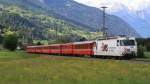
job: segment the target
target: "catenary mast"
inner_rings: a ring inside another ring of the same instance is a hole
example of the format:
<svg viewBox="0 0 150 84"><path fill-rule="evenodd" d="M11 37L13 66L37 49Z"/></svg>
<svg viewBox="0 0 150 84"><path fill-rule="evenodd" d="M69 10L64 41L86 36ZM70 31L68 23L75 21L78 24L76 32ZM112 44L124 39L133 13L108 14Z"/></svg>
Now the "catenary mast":
<svg viewBox="0 0 150 84"><path fill-rule="evenodd" d="M104 39L105 38L107 38L107 34L106 21L106 15L105 11L106 13L106 8L108 7L104 6L100 8L104 9L103 10L103 23L102 30Z"/></svg>

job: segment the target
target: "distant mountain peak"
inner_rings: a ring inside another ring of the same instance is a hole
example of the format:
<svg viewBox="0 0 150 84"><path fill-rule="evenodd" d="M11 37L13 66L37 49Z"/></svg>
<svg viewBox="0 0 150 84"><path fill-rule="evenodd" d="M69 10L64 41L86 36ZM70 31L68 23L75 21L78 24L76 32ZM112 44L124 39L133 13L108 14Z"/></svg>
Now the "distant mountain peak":
<svg viewBox="0 0 150 84"><path fill-rule="evenodd" d="M110 14L113 15L117 16L121 18L127 22L137 31L142 35L140 36L146 37L150 37L150 32L147 30L149 30L150 20L150 10L149 12L150 6L150 0L74 0L76 1L93 7L99 8L104 5L108 7L106 11Z"/></svg>
<svg viewBox="0 0 150 84"><path fill-rule="evenodd" d="M133 11L137 11L145 9L150 7L149 4L150 4L150 0L120 0L122 1L118 0L73 0L84 4L85 4L89 6L91 6L99 8L104 5L109 7L108 11L110 8L110 10L114 9L115 6L115 11L120 10L120 7L123 7L120 5L123 5L129 9L129 10Z"/></svg>
<svg viewBox="0 0 150 84"><path fill-rule="evenodd" d="M39 2L44 3L46 2L43 0L39 0Z"/></svg>

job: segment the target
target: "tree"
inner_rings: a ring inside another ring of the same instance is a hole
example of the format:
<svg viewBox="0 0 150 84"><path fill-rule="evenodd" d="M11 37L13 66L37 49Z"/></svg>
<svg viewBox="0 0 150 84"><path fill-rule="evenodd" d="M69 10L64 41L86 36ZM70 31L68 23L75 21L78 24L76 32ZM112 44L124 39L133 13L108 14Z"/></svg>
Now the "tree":
<svg viewBox="0 0 150 84"><path fill-rule="evenodd" d="M6 33L4 37L3 44L4 48L9 49L7 50L13 51L17 48L18 38L16 34L12 32L10 32L10 31Z"/></svg>
<svg viewBox="0 0 150 84"><path fill-rule="evenodd" d="M37 42L37 45L42 45L42 43L41 42Z"/></svg>
<svg viewBox="0 0 150 84"><path fill-rule="evenodd" d="M144 52L146 51L146 47L141 45L138 46L138 50L137 57L140 58L144 58L145 56Z"/></svg>
<svg viewBox="0 0 150 84"><path fill-rule="evenodd" d="M0 44L2 44L3 38L0 34Z"/></svg>
<svg viewBox="0 0 150 84"><path fill-rule="evenodd" d="M82 37L81 36L80 41L86 41L88 40L84 37Z"/></svg>

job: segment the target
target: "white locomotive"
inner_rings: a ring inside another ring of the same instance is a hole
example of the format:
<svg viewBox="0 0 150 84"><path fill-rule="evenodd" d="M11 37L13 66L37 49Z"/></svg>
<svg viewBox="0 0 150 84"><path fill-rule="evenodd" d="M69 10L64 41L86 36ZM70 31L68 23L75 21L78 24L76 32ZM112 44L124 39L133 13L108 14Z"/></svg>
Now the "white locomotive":
<svg viewBox="0 0 150 84"><path fill-rule="evenodd" d="M114 37L112 38L104 39L96 40L95 43L96 45L93 50L94 51L94 55L97 56L123 56L121 57L126 56L134 57L137 56L137 43L134 37Z"/></svg>

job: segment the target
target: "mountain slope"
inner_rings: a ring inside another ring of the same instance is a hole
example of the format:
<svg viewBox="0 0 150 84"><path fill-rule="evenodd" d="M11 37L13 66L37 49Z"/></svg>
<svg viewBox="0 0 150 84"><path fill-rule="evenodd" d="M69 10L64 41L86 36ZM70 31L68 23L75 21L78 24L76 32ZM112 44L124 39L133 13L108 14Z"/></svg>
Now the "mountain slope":
<svg viewBox="0 0 150 84"><path fill-rule="evenodd" d="M125 6L122 4L120 4L120 10L114 11L116 12L112 12L110 13L124 19L126 21L134 28L142 35L140 36L146 37L150 37L149 28L150 24L150 20L149 22L150 19L150 15L149 17L150 13L150 12L146 10L149 10L150 7L141 9L140 11L140 9L136 11L131 11L131 9L129 9Z"/></svg>
<svg viewBox="0 0 150 84"><path fill-rule="evenodd" d="M45 40L56 40L56 36L57 38L61 37L66 38L63 36L70 36L70 41L78 41L83 37L88 39L88 36L92 35L89 32L81 30L79 26L67 23L64 21L63 20L41 14L37 14L33 12L26 10L21 9L23 8L19 8L16 6L9 6L11 7L7 7L2 10L0 10L0 25L4 27L4 28L7 28L12 31L16 31L19 35L19 36L25 40L30 39L33 37L35 41L36 40L40 39ZM0 30L2 30L1 27ZM5 30L7 29L3 29ZM10 28L12 29L9 29Z"/></svg>
<svg viewBox="0 0 150 84"><path fill-rule="evenodd" d="M113 0L109 1L103 0L74 0L84 4L94 7L98 8L103 5L107 6L108 7L107 12L110 14L117 16L121 18L130 24L132 28L133 27L142 37L150 37L149 27L150 25L150 10L149 12L150 6L150 0L120 0L122 1L118 0Z"/></svg>
<svg viewBox="0 0 150 84"><path fill-rule="evenodd" d="M53 11L58 14L60 14L65 17L75 21L78 22L83 23L85 25L89 26L92 31L96 31L100 28L102 28L102 12L98 9L91 7L86 6L82 4L80 4L72 0L57 0L59 1L51 0L43 0L43 4L45 7L46 5L48 9ZM107 28L108 28L110 33L113 34L120 34L133 35L137 35L137 33L131 26L121 19L117 17L111 15L107 15ZM117 31L115 30L121 30L119 31L115 32Z"/></svg>
<svg viewBox="0 0 150 84"><path fill-rule="evenodd" d="M37 13L55 17L56 18L64 20L68 23L70 24L77 25L81 29L85 29L91 31L98 31L101 27L102 29L102 12L99 10L95 8L89 7L82 4L80 4L72 0L36 0L38 1L32 0L0 0L0 2L1 4L14 5L21 7L28 10L31 10ZM128 24L126 22L119 18L115 16L109 15L108 14L106 19L107 23L107 26L109 34L118 35L122 34L134 36L138 36L137 32Z"/></svg>

